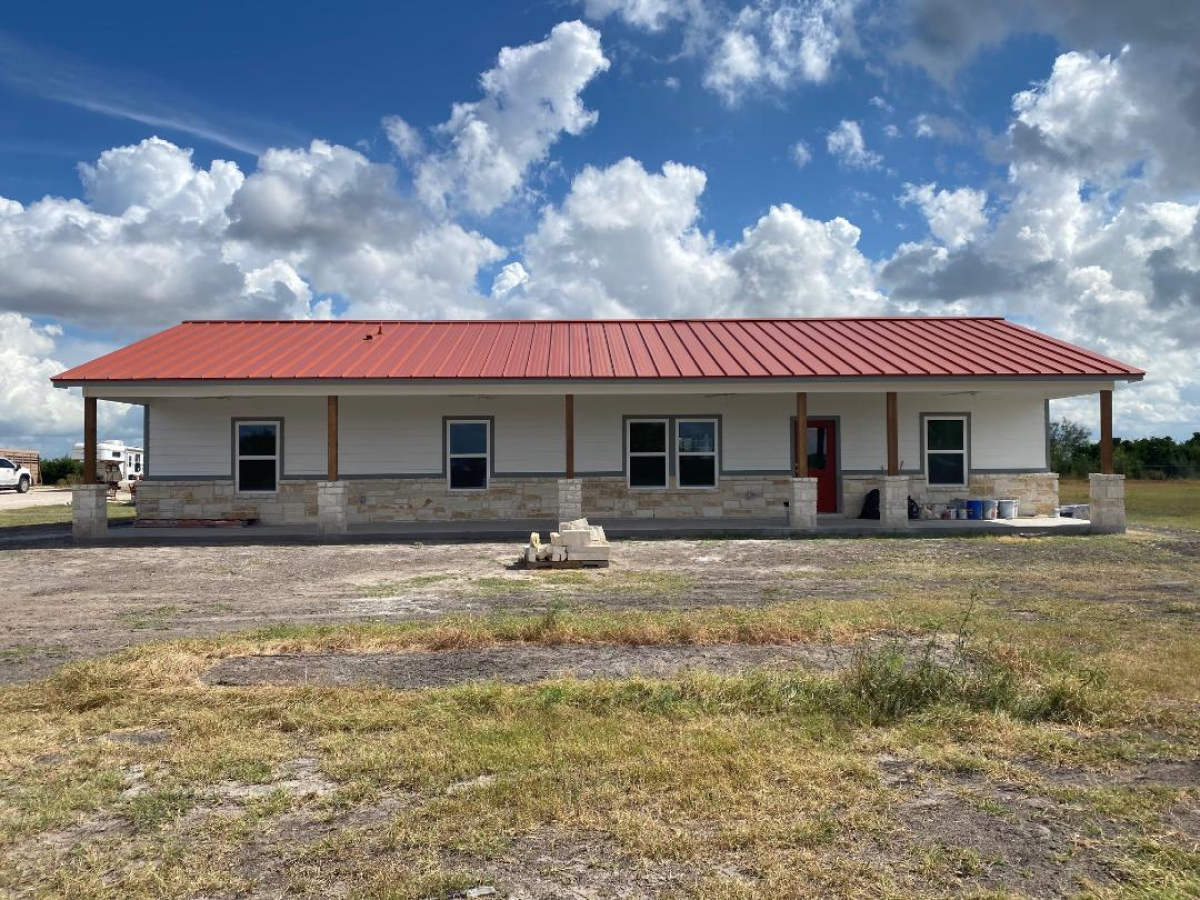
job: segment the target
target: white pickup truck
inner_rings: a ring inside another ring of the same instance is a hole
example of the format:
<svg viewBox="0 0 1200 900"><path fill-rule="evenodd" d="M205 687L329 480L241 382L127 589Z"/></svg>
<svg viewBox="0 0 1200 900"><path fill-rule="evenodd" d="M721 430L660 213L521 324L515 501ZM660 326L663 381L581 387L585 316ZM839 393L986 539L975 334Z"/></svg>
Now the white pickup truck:
<svg viewBox="0 0 1200 900"><path fill-rule="evenodd" d="M32 483L32 476L30 471L26 468L17 464L6 458L0 456L0 489L6 489L11 488L22 494L28 491Z"/></svg>

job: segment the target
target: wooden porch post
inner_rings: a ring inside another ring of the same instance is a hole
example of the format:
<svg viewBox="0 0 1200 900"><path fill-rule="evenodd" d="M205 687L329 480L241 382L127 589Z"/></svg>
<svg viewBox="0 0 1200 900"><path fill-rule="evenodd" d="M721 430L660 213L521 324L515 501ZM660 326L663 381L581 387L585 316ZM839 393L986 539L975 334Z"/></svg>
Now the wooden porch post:
<svg viewBox="0 0 1200 900"><path fill-rule="evenodd" d="M1114 474L1113 447L1112 414L1112 390L1101 390L1100 395L1100 465L1102 474Z"/></svg>
<svg viewBox="0 0 1200 900"><path fill-rule="evenodd" d="M891 476L899 475L900 471L898 447L898 401L896 392L886 392L887 474Z"/></svg>
<svg viewBox="0 0 1200 900"><path fill-rule="evenodd" d="M807 439L808 420L807 407L807 392L796 392L795 438L794 436L795 453L794 478L808 478Z"/></svg>
<svg viewBox="0 0 1200 900"><path fill-rule="evenodd" d="M338 457L339 450L338 433L338 396L331 395L327 397L327 480L331 482L338 481L339 462Z"/></svg>
<svg viewBox="0 0 1200 900"><path fill-rule="evenodd" d="M570 479L575 479L575 446L574 423L574 394L565 394L565 478Z"/></svg>
<svg viewBox="0 0 1200 900"><path fill-rule="evenodd" d="M83 483L88 484L101 483L97 470L97 399L93 397L84 397L84 438Z"/></svg>

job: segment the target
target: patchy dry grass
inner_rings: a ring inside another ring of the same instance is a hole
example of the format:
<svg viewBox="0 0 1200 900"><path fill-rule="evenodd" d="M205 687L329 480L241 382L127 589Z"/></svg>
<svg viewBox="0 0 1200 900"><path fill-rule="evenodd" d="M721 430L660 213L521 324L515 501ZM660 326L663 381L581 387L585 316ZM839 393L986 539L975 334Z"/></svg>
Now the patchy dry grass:
<svg viewBox="0 0 1200 900"><path fill-rule="evenodd" d="M1193 705L1167 701L1154 687L1163 678L1182 691L1190 661L1163 652L1182 636L1135 618L1119 625L1126 648L1157 656L1164 665L1155 680L1098 636L1114 623L1087 610L1046 607L1047 621L1013 620L988 602L907 601L903 604L790 602L764 608L622 613L554 608L542 616L498 616L419 625L273 628L236 636L151 645L68 667L45 681L0 693L0 888L31 896L124 898L281 893L297 896L448 897L474 885L529 886L529 897L556 897L587 879L580 856L603 860L604 883L637 897L940 897L963 889L1053 895L1083 887L1102 897L1184 897L1200 890L1200 857L1180 818L1194 808L1200 781L1189 776L1142 784L1136 774L1159 758L1192 757L1199 728ZM210 688L198 679L214 660L233 654L314 650L401 651L506 644L650 644L818 641L847 645L880 634L901 634L955 649L950 659L905 657L886 641L831 675L795 670L724 675L691 674L667 681L562 679L523 687L491 683L412 693L376 689ZM1020 865L999 858L991 842L996 828L1071 836L1078 845ZM966 823L954 839L921 825L944 814Z"/></svg>
<svg viewBox="0 0 1200 900"><path fill-rule="evenodd" d="M364 587L356 570L349 590L380 598L462 596L493 612L409 622L269 626L246 632L149 644L69 666L40 682L0 690L0 896L94 898L344 896L358 900L450 898L478 885L494 885L502 897L765 898L1083 897L1098 900L1162 900L1200 896L1200 548L1191 532L1142 531L1124 537L845 542L815 553L811 542L702 546L709 559L758 560L752 571L661 556L598 572L511 572L497 568L421 574L364 565L379 581ZM202 676L221 659L250 654L389 653L537 646L702 646L725 645L835 645L843 662L829 672L790 667L654 679L556 679L525 685L485 682L418 692L364 687L209 687ZM119 621L152 630L178 616L147 604Z"/></svg>

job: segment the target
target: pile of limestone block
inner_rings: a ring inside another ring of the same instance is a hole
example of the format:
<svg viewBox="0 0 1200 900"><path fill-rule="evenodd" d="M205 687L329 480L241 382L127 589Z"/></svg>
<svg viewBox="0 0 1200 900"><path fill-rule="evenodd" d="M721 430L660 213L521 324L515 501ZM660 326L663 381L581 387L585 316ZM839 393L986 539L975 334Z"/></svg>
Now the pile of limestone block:
<svg viewBox="0 0 1200 900"><path fill-rule="evenodd" d="M550 534L550 544L543 544L537 531L530 534L530 543L523 549L522 558L527 565L579 564L591 566L607 566L610 559L610 546L602 526L591 526L585 518L560 523L559 530Z"/></svg>

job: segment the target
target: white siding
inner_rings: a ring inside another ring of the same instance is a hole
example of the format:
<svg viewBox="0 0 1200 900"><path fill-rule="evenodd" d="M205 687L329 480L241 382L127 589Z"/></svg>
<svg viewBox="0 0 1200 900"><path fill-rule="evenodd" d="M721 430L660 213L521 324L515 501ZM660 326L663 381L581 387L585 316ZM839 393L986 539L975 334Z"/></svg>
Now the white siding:
<svg viewBox="0 0 1200 900"><path fill-rule="evenodd" d="M576 464L580 473L623 471L623 419L627 416L688 416L721 418L722 459L725 470L786 470L789 465L789 418L794 412L794 395L722 395L682 396L580 396L576 398Z"/></svg>
<svg viewBox="0 0 1200 900"><path fill-rule="evenodd" d="M565 467L564 399L560 396L539 398L507 397L484 398L446 397L343 398L339 403L339 463L342 474L439 474L443 472L444 418L494 417L494 471L501 473L558 473Z"/></svg>
<svg viewBox="0 0 1200 900"><path fill-rule="evenodd" d="M323 398L184 399L151 399L148 457L150 475L155 478L198 476L231 477L232 418L280 418L284 420L284 471L287 476L322 475L326 466L326 404Z"/></svg>
<svg viewBox="0 0 1200 900"><path fill-rule="evenodd" d="M496 473L561 473L565 463L564 401L561 396L496 397L342 397L340 404L340 468L343 475L440 474L443 470L443 417L493 417ZM688 395L576 396L576 468L581 474L623 471L623 416L719 416L722 421L722 462L726 472L785 472L790 464L790 418L794 413L793 393L735 395L717 393ZM150 474L158 478L193 476L230 477L231 418L284 418L284 467L287 475L320 477L325 472L325 399L315 398L155 399L150 401ZM1023 392L899 394L900 454L905 470L919 471L921 412L968 413L971 421L971 468L1004 470L1039 469L1046 466L1043 393ZM884 394L813 394L809 398L809 417L838 416L841 469L877 473L886 462Z"/></svg>

